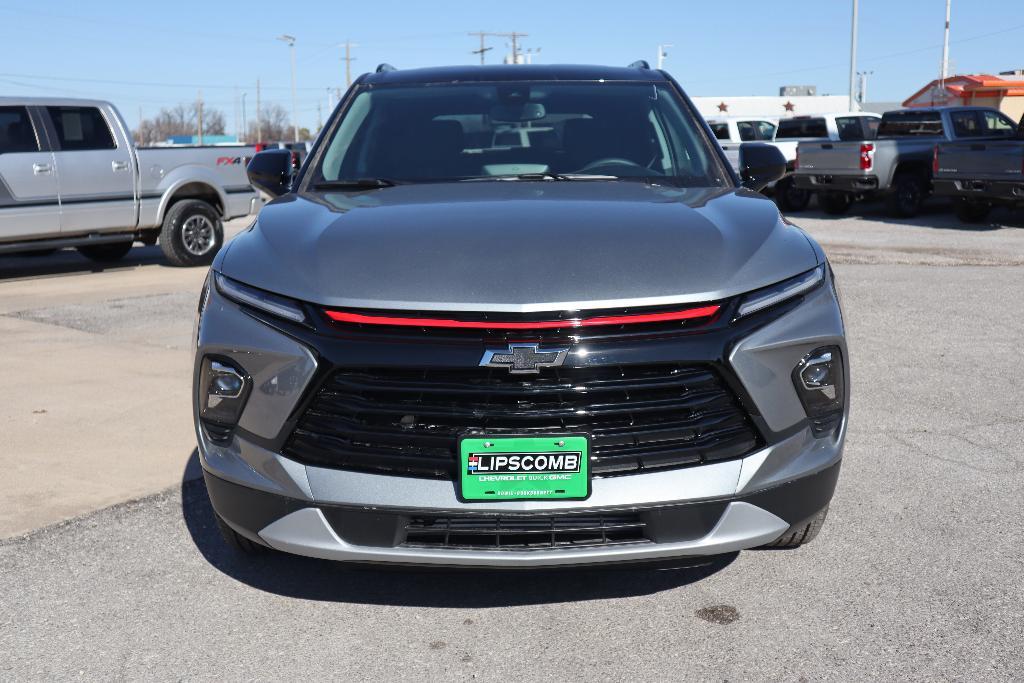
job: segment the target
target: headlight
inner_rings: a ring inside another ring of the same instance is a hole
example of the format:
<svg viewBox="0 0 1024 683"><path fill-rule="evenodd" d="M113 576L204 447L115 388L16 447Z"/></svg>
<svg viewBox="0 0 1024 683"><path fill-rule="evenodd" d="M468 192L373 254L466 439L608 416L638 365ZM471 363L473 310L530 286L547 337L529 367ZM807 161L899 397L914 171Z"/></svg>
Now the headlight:
<svg viewBox="0 0 1024 683"><path fill-rule="evenodd" d="M793 372L793 381L798 395L811 422L813 435L817 437L823 436L834 430L841 420L845 403L845 385L843 361L840 349L835 346L817 348L802 359Z"/></svg>
<svg viewBox="0 0 1024 683"><path fill-rule="evenodd" d="M217 272L214 277L218 292L224 296L238 303L252 307L273 315L297 322L306 323L306 315L299 302L252 287L231 279Z"/></svg>
<svg viewBox="0 0 1024 683"><path fill-rule="evenodd" d="M810 291L821 284L824 280L824 264L812 270L790 279L749 294L742 299L737 311L737 317L742 317L765 309Z"/></svg>

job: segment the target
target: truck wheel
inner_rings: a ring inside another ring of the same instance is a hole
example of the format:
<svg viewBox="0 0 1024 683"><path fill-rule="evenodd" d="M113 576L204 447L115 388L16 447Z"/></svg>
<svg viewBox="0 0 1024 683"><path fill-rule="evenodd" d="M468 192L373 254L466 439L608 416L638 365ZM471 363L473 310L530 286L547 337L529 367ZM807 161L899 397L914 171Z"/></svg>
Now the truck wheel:
<svg viewBox="0 0 1024 683"><path fill-rule="evenodd" d="M990 203L981 201L959 198L954 201L954 212L961 221L967 223L979 223L985 220L991 211L992 207Z"/></svg>
<svg viewBox="0 0 1024 683"><path fill-rule="evenodd" d="M853 200L851 195L843 192L830 191L818 194L818 198L824 212L830 215L844 215L849 209Z"/></svg>
<svg viewBox="0 0 1024 683"><path fill-rule="evenodd" d="M220 217L214 207L202 200L189 199L177 202L168 210L163 222L159 239L161 249L170 263L175 266L192 266L207 265L211 262L223 243L223 227Z"/></svg>
<svg viewBox="0 0 1024 683"><path fill-rule="evenodd" d="M811 192L795 186L791 177L785 177L777 182L774 190L776 203L783 212L800 212L807 208L811 198Z"/></svg>
<svg viewBox="0 0 1024 683"><path fill-rule="evenodd" d="M256 556L265 554L269 549L239 534L233 529L218 515L214 512L218 528L224 542L231 550L240 555L251 556Z"/></svg>
<svg viewBox="0 0 1024 683"><path fill-rule="evenodd" d="M766 548L795 548L808 543L816 537L824 524L827 517L828 508L827 506L818 513L807 523L790 529L779 538L773 542L761 547Z"/></svg>
<svg viewBox="0 0 1024 683"><path fill-rule="evenodd" d="M80 246L76 248L82 255L93 261L103 263L115 262L128 254L134 244L130 241L116 243Z"/></svg>
<svg viewBox="0 0 1024 683"><path fill-rule="evenodd" d="M927 193L924 179L916 173L901 173L894 178L893 191L889 198L890 209L896 217L911 218L919 214L923 202Z"/></svg>

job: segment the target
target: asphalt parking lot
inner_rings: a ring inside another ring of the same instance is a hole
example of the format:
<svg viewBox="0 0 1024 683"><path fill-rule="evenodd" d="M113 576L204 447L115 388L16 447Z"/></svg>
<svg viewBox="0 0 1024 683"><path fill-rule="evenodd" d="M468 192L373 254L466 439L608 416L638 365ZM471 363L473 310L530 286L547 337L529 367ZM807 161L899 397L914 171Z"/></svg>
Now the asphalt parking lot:
<svg viewBox="0 0 1024 683"><path fill-rule="evenodd" d="M192 317L204 272L167 268L155 248L138 249L118 267L98 270L72 252L39 258L0 257L0 346L5 368L0 445L0 679L196 679L361 678L425 680L439 678L785 680L1019 680L1024 656L1024 383L1020 346L1024 331L1024 215L996 212L990 225L965 227L938 206L912 222L891 219L867 204L838 219L813 211L791 216L821 241L835 266L846 309L852 358L853 410L842 474L828 523L814 544L792 551L750 551L683 566L500 573L365 569L279 555L248 563L231 556L220 542L196 464L188 398Z"/></svg>

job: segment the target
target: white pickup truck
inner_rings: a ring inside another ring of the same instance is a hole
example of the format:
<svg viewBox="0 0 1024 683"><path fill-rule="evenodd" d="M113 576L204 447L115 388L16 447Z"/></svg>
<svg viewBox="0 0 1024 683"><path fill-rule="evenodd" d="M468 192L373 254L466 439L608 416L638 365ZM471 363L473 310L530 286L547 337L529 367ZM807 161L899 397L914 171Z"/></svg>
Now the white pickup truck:
<svg viewBox="0 0 1024 683"><path fill-rule="evenodd" d="M94 261L114 261L126 255L136 240L150 245L158 242L170 263L183 267L210 263L223 242L222 221L256 212L261 200L246 178L246 164L255 151L253 147L231 146L135 149L121 115L112 104L102 101L59 98L0 98L0 254L20 252L43 253L72 246Z"/></svg>

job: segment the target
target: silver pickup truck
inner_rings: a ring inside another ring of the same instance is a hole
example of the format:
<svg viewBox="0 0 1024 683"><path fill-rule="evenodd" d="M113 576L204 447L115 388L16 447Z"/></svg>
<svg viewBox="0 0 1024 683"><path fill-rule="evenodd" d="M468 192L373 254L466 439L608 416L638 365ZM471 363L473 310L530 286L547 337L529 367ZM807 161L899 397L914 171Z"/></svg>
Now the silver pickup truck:
<svg viewBox="0 0 1024 683"><path fill-rule="evenodd" d="M936 195L953 197L955 213L965 222L977 222L985 220L994 205L1024 205L1024 116L1017 126L1006 116L998 112L980 111L970 125L970 135L965 135L962 141L938 144L935 150L933 183Z"/></svg>
<svg viewBox="0 0 1024 683"><path fill-rule="evenodd" d="M823 209L830 214L844 214L855 199L881 196L888 200L892 213L901 217L912 217L919 212L922 204L932 191L932 170L935 144L962 139L966 136L963 121L979 112L999 112L995 109L972 107L944 107L892 111L883 115L876 140L855 142L801 142L798 148L798 162L793 178L796 186L816 192Z"/></svg>
<svg viewBox="0 0 1024 683"><path fill-rule="evenodd" d="M126 255L136 240L151 245L158 241L167 259L176 266L209 264L223 242L222 220L256 212L260 199L246 178L245 167L255 150L244 146L135 149L121 115L111 103L96 100L0 97L0 254L20 252L43 253L72 246L94 261L114 261Z"/></svg>

